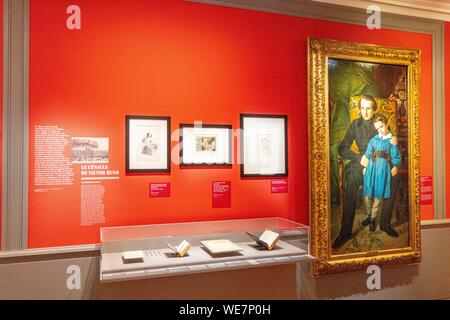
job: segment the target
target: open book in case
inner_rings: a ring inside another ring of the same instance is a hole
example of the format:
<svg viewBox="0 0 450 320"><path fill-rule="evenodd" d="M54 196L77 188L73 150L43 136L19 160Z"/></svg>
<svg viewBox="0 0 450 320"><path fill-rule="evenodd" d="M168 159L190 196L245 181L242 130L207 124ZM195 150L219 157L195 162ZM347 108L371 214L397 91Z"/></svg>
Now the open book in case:
<svg viewBox="0 0 450 320"><path fill-rule="evenodd" d="M309 254L308 227L299 223L282 218L272 218L244 219L180 223L111 227L101 228L101 255L100 278L101 282L123 281L127 280L193 273L197 273L292 263L313 259Z"/></svg>

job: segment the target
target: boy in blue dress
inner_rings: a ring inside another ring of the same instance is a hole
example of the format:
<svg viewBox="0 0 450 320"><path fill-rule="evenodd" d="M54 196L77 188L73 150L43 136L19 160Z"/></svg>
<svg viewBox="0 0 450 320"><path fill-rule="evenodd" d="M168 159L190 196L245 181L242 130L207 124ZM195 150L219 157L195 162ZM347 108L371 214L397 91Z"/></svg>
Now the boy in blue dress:
<svg viewBox="0 0 450 320"><path fill-rule="evenodd" d="M374 122L375 129L378 131L378 135L375 136L370 140L366 150L365 155L369 162L367 166L364 170L364 180L363 184L365 208L368 218L362 222L363 226L369 225L369 231L376 231L376 218L380 213L383 200L391 198L391 177L395 176L398 172L398 168L401 161L401 157L398 146L391 144L392 135L389 130L385 116L377 116Z"/></svg>

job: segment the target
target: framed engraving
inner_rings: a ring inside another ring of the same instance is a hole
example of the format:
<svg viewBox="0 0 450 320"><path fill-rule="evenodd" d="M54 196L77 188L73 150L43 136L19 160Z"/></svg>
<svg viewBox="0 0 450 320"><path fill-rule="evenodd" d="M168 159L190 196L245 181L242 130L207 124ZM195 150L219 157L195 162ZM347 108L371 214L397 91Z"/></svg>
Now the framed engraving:
<svg viewBox="0 0 450 320"><path fill-rule="evenodd" d="M241 177L275 177L288 175L288 157L287 134L287 115L269 115L247 114L241 114L240 120L241 126Z"/></svg>
<svg viewBox="0 0 450 320"><path fill-rule="evenodd" d="M232 166L232 125L218 125L204 124L197 126L193 124L180 124L180 154L181 166Z"/></svg>
<svg viewBox="0 0 450 320"><path fill-rule="evenodd" d="M170 156L170 117L148 116L130 116L126 115L126 173L149 172L169 172L171 159Z"/></svg>
<svg viewBox="0 0 450 320"><path fill-rule="evenodd" d="M402 49L318 39L309 39L308 52L308 77L309 95L308 118L311 241L311 253L318 259L313 263L312 274L317 275L362 269L372 264L385 266L420 262L419 169L419 104L420 50Z"/></svg>

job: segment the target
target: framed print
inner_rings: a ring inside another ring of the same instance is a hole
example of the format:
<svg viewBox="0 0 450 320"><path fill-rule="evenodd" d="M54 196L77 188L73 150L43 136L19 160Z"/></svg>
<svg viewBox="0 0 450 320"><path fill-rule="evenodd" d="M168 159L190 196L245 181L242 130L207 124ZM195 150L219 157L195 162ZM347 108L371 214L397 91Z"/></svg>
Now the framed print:
<svg viewBox="0 0 450 320"><path fill-rule="evenodd" d="M105 137L72 137L71 141L72 159L72 163L76 164L99 163L109 163L109 138Z"/></svg>
<svg viewBox="0 0 450 320"><path fill-rule="evenodd" d="M372 264L386 266L420 262L419 169L419 90L420 50L402 49L318 39L309 39L308 54L308 75L309 97L308 115L311 245L312 254L318 259L313 262L312 274L317 275L362 269Z"/></svg>
<svg viewBox="0 0 450 320"><path fill-rule="evenodd" d="M207 165L216 166L232 166L232 125L214 125L204 124L200 126L196 126L193 124L180 124L180 158L182 166L203 166Z"/></svg>
<svg viewBox="0 0 450 320"><path fill-rule="evenodd" d="M170 172L170 117L148 116L126 116L126 172Z"/></svg>
<svg viewBox="0 0 450 320"><path fill-rule="evenodd" d="M241 126L241 177L264 177L287 176L288 172L287 126L287 115L269 115L241 114L240 120Z"/></svg>

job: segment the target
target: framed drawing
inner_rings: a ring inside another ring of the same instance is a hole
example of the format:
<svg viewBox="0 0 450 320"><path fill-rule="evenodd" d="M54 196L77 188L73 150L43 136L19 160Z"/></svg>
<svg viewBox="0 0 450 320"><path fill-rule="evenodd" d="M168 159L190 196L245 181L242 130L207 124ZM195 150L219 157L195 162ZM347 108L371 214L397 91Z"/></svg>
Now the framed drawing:
<svg viewBox="0 0 450 320"><path fill-rule="evenodd" d="M288 158L287 135L287 115L281 115L241 114L240 118L241 132L241 177L275 177L288 175Z"/></svg>
<svg viewBox="0 0 450 320"><path fill-rule="evenodd" d="M419 191L419 94L420 51L410 49L402 49L318 39L309 39L308 54L309 105L308 110L311 247L312 253L317 259L313 264L312 273L316 275L361 269L373 264L384 266L421 262L420 238Z"/></svg>
<svg viewBox="0 0 450 320"><path fill-rule="evenodd" d="M141 172L170 172L170 117L150 116L132 116L126 115L126 172L134 173Z"/></svg>
<svg viewBox="0 0 450 320"><path fill-rule="evenodd" d="M200 126L196 126L193 124L180 124L180 154L181 166L205 166L209 165L214 166L232 166L232 125L217 125L203 124Z"/></svg>

